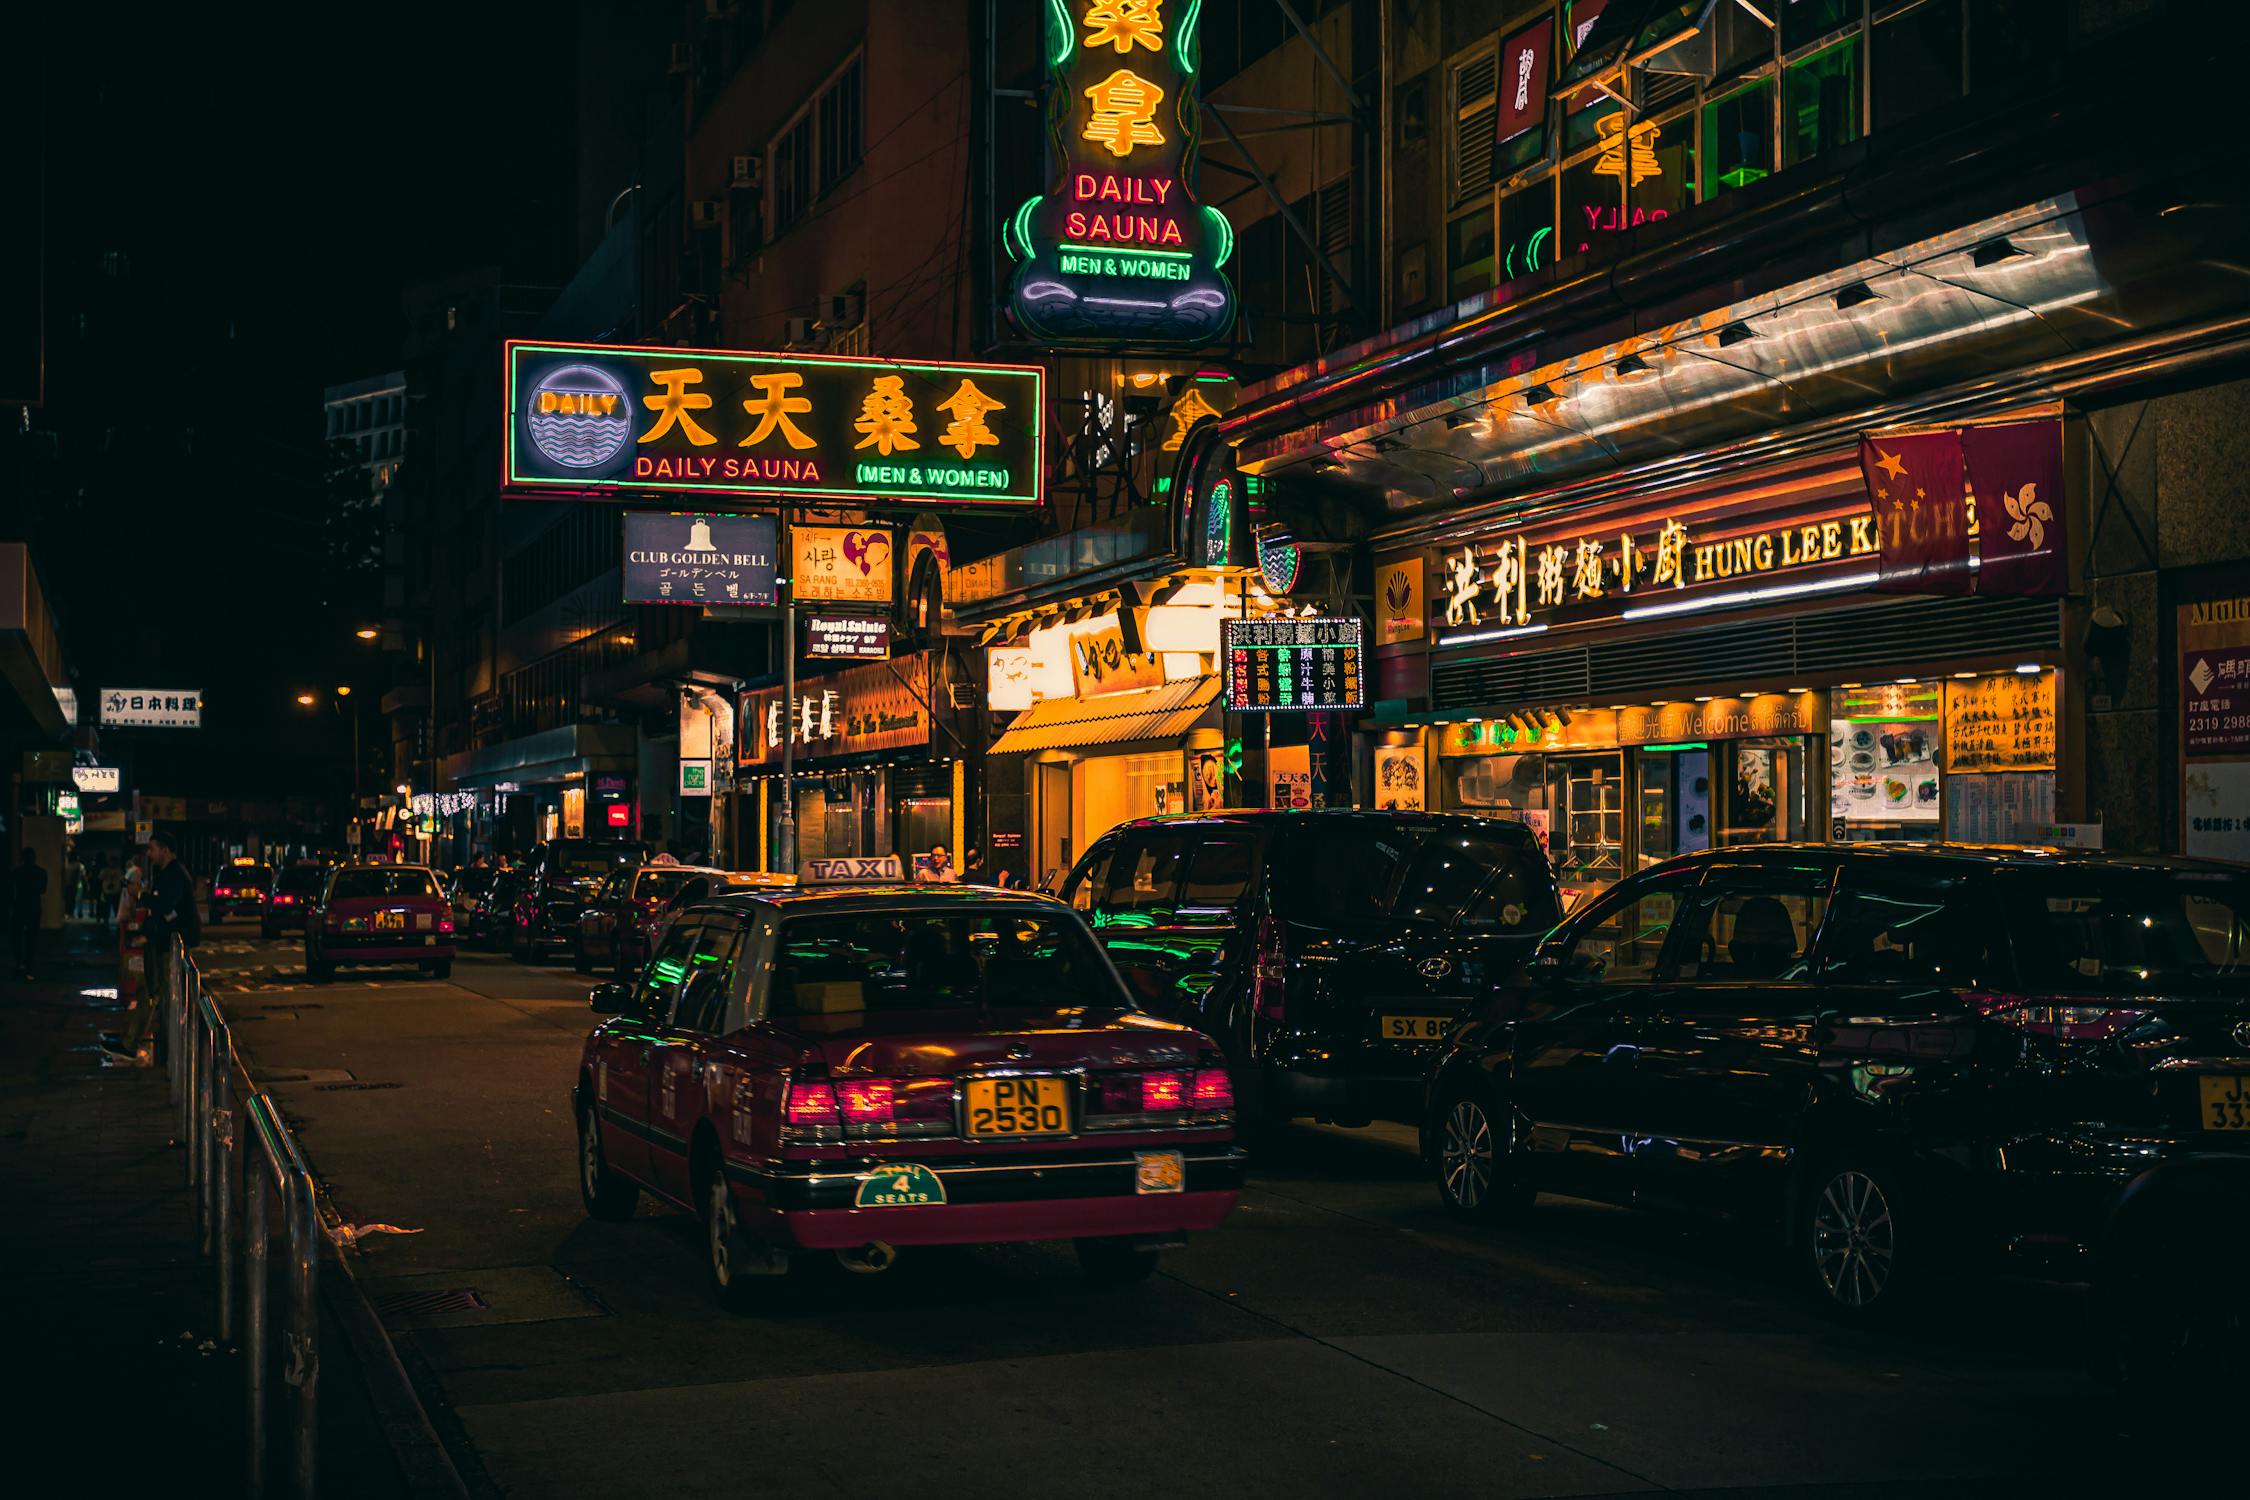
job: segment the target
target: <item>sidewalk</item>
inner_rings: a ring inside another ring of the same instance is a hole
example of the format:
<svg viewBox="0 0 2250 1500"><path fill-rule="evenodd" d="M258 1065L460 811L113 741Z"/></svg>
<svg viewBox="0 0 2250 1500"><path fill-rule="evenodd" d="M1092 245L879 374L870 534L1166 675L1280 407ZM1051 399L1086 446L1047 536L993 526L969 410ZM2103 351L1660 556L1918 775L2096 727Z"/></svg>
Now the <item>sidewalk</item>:
<svg viewBox="0 0 2250 1500"><path fill-rule="evenodd" d="M244 1466L244 1379L240 1353L215 1341L215 1271L196 1254L194 1198L186 1183L164 1071L103 1069L97 1034L122 1028L126 1016L112 997L116 966L94 928L75 924L51 944L36 981L0 980L0 1186L10 1210L0 1224L0 1268L11 1288L11 1322L18 1346L14 1430L34 1437L41 1452L70 1456L105 1493L135 1481L192 1482L199 1493L241 1493ZM323 1309L320 1394L322 1492L330 1496L398 1494L405 1489L345 1340ZM268 1424L286 1430L286 1392L277 1386ZM286 1493L286 1464L269 1465L270 1492Z"/></svg>

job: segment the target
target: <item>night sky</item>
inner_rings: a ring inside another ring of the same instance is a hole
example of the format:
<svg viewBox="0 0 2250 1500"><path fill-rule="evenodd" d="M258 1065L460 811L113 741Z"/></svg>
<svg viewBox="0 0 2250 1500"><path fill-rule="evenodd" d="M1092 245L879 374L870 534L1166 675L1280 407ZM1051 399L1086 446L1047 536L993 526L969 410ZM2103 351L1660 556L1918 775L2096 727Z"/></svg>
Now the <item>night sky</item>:
<svg viewBox="0 0 2250 1500"><path fill-rule="evenodd" d="M293 703L296 692L352 682L376 738L384 667L350 635L367 611L343 598L319 554L325 461L320 400L324 385L397 368L400 290L420 280L492 264L516 281L559 283L578 259L572 227L574 112L572 9L400 4L345 8L237 2L216 7L59 7L47 17L47 396L28 436L0 433L0 536L30 539L88 712L100 686L202 687L211 699L202 733L140 731L129 747L143 791L235 796L333 790L350 739ZM125 735L110 735L105 760L128 748Z"/></svg>

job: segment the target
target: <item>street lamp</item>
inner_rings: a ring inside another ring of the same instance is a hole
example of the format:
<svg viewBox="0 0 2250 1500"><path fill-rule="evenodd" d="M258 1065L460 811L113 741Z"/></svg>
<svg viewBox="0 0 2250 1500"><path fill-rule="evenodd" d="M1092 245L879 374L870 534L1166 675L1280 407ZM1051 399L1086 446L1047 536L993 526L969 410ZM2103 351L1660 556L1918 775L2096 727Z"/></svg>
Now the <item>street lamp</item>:
<svg viewBox="0 0 2250 1500"><path fill-rule="evenodd" d="M308 693L301 693L296 696L296 701L300 706L311 707L315 705L317 701L315 695Z"/></svg>
<svg viewBox="0 0 2250 1500"><path fill-rule="evenodd" d="M349 685L339 685L335 690L339 697L346 697L350 696L353 690Z"/></svg>
<svg viewBox="0 0 2250 1500"><path fill-rule="evenodd" d="M372 641L378 639L380 632L376 627L362 627L354 631L354 636L363 641Z"/></svg>

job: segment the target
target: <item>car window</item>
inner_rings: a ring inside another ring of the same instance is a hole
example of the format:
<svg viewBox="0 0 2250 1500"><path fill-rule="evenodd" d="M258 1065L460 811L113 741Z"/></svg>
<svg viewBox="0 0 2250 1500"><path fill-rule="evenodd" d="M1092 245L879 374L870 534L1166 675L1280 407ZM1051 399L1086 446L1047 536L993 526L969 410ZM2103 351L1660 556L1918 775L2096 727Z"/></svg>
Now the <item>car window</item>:
<svg viewBox="0 0 2250 1500"><path fill-rule="evenodd" d="M317 891L325 878L326 872L318 868L292 868L282 873L279 882L279 889L285 892L301 894Z"/></svg>
<svg viewBox="0 0 2250 1500"><path fill-rule="evenodd" d="M1492 933L1537 935L1559 920L1553 883L1535 849L1480 834L1433 828L1422 837L1405 867L1390 909L1394 918L1421 924Z"/></svg>
<svg viewBox="0 0 2250 1500"><path fill-rule="evenodd" d="M2153 986L2197 990L2238 989L2250 973L2250 878L2220 872L2131 868L2008 871L2000 884L2002 925L2012 938L2020 987L2031 993L2144 991Z"/></svg>
<svg viewBox="0 0 2250 1500"><path fill-rule="evenodd" d="M1096 926L1113 924L1140 925L1169 918L1173 910L1187 841L1186 834L1174 829L1154 829L1128 835L1120 843L1093 897L1093 919Z"/></svg>
<svg viewBox="0 0 2250 1500"><path fill-rule="evenodd" d="M1710 870L1679 920L1669 977L1685 981L1783 981L1809 978L1808 953L1825 911L1830 874L1826 867L1778 865L1724 866Z"/></svg>
<svg viewBox="0 0 2250 1500"><path fill-rule="evenodd" d="M1419 837L1410 825L1365 817L1307 822L1294 830L1286 860L1277 857L1279 913L1289 920L1331 926L1387 921L1393 894Z"/></svg>
<svg viewBox="0 0 2250 1500"><path fill-rule="evenodd" d="M680 985L690 970L694 943L700 931L701 923L690 921L675 922L667 931L640 977L637 999L639 1012L650 1017L662 1017L670 1014Z"/></svg>
<svg viewBox="0 0 2250 1500"><path fill-rule="evenodd" d="M677 986L670 1025L675 1029L707 1034L717 1032L731 986L734 962L742 936L740 925L732 920L708 920L697 929L687 957L688 970Z"/></svg>
<svg viewBox="0 0 2250 1500"><path fill-rule="evenodd" d="M369 866L343 869L336 872L330 890L331 899L433 896L439 894L429 871L417 868Z"/></svg>
<svg viewBox="0 0 2250 1500"><path fill-rule="evenodd" d="M1847 863L1836 899L1819 939L1817 969L1822 979L1852 984L1975 985L1991 968L1990 928L1965 879L1926 872L1854 871Z"/></svg>
<svg viewBox="0 0 2250 1500"><path fill-rule="evenodd" d="M780 927L765 1013L828 1034L861 1030L885 1014L906 1011L974 1012L991 1009L1034 1011L1057 1019L1080 1015L1090 1008L1126 1008L1129 1001L1077 917L1054 911L973 908L928 915L906 911L791 917Z"/></svg>
<svg viewBox="0 0 2250 1500"><path fill-rule="evenodd" d="M1256 862L1256 839L1246 831L1208 834L1190 852L1180 895L1181 906L1210 910L1233 910L1252 885Z"/></svg>
<svg viewBox="0 0 2250 1500"><path fill-rule="evenodd" d="M1618 985L1645 983L1654 977L1678 909L1692 890L1702 872L1693 870L1671 874L1649 881L1631 881L1614 888L1597 901L1573 929L1562 957L1563 977L1577 984Z"/></svg>

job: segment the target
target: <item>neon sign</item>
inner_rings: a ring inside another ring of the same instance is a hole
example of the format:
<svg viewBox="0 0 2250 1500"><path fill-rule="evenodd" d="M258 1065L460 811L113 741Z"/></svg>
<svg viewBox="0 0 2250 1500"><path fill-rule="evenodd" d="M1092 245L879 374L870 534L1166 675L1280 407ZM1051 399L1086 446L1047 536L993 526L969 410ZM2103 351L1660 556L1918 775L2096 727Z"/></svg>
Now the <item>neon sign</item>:
<svg viewBox="0 0 2250 1500"><path fill-rule="evenodd" d="M1010 291L1014 317L1030 335L1053 344L1128 343L1141 346L1199 347L1223 337L1233 323L1236 296L1221 268L1232 252L1232 228L1219 210L1196 202L1191 189L1199 132L1195 87L1198 0L1046 0L1046 52L1053 79L1050 125L1062 169L1051 190L1022 204L1003 228L1003 243L1018 263Z"/></svg>

